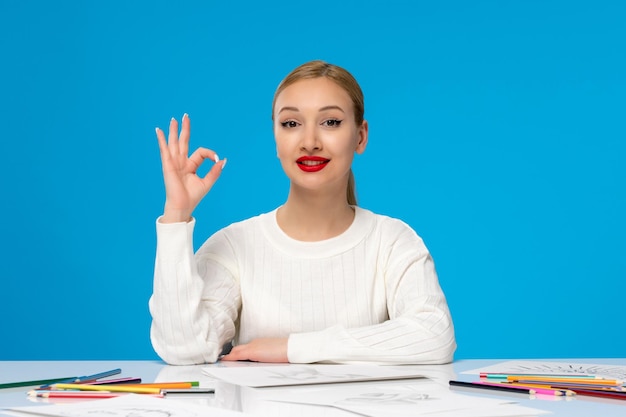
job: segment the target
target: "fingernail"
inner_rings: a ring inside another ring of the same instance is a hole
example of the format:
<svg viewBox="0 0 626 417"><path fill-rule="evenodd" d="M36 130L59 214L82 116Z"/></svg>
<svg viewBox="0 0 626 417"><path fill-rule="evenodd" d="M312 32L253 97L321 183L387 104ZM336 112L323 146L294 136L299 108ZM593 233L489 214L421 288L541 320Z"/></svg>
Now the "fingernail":
<svg viewBox="0 0 626 417"><path fill-rule="evenodd" d="M184 113L183 118L184 119L188 118L188 114L186 113Z"/></svg>
<svg viewBox="0 0 626 417"><path fill-rule="evenodd" d="M227 163L227 158L224 158L223 161L222 166L222 170L224 169Z"/></svg>

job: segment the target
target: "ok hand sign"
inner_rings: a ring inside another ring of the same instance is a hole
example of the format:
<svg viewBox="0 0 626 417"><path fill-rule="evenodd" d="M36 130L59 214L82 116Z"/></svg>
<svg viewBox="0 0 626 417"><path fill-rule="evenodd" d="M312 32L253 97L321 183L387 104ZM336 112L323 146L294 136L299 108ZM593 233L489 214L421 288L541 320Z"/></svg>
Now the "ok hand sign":
<svg viewBox="0 0 626 417"><path fill-rule="evenodd" d="M178 123L173 117L170 122L168 140L161 129L156 128L156 133L159 145L166 192L166 199L164 213L160 220L162 223L183 222L189 221L195 208L208 192L219 177L227 161L226 159L220 160L218 156L214 151L202 147L195 150L192 155L188 157L190 132L190 121L186 113L182 119L182 127L179 136L178 131ZM216 163L204 177L198 176L197 171L205 159L212 159Z"/></svg>

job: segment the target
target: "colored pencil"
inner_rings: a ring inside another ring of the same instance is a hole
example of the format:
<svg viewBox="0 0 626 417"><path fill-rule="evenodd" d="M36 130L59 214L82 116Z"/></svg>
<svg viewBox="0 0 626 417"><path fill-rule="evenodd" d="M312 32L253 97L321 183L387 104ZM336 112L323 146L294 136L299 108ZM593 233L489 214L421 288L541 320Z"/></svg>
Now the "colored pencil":
<svg viewBox="0 0 626 417"><path fill-rule="evenodd" d="M621 393L626 394L626 387L613 386L585 387L580 387L564 386L556 384L555 385L551 385L551 387L559 389L570 389L575 391L578 390L584 390L603 391Z"/></svg>
<svg viewBox="0 0 626 417"><path fill-rule="evenodd" d="M569 390L557 389L552 387L540 386L525 386L514 384L509 383L487 382L476 382L477 384L481 384L490 386L503 387L507 387L521 389L530 389L534 391L532 394L553 395L561 396L564 395L570 396L575 395L574 391Z"/></svg>
<svg viewBox="0 0 626 417"><path fill-rule="evenodd" d="M543 382L556 383L574 383L594 385L603 385L618 386L623 384L623 381L619 380L607 379L572 378L546 377L533 377L531 378L512 376L507 377L507 381L516 382L539 383Z"/></svg>
<svg viewBox="0 0 626 417"><path fill-rule="evenodd" d="M561 396L564 394L557 390L547 390L545 389L508 386L504 384L493 384L477 382L471 382L450 380L449 382L450 386L454 386L480 389L496 391L503 391L515 393L523 393L531 395L539 394L543 394Z"/></svg>
<svg viewBox="0 0 626 417"><path fill-rule="evenodd" d="M564 386L559 386L543 384L538 384L518 383L502 382L503 385L508 386L515 386L529 388L549 389L562 391L564 395L570 395L568 396L575 395L574 390ZM494 384L497 382L493 382Z"/></svg>
<svg viewBox="0 0 626 417"><path fill-rule="evenodd" d="M617 392L598 390L575 390L577 395L586 396L590 396L606 398L617 399L622 400L626 400L626 392Z"/></svg>
<svg viewBox="0 0 626 417"><path fill-rule="evenodd" d="M57 381L53 383L74 383L73 384L91 382L96 381L99 379L107 377L121 373L121 368L117 368L112 370L102 372L91 375L87 375L78 377L73 377L67 378L61 381ZM42 389L48 388L52 383L45 383L39 387Z"/></svg>
<svg viewBox="0 0 626 417"><path fill-rule="evenodd" d="M119 374L123 371L119 368L91 375L79 377L74 383L82 383L86 382L93 381L115 375Z"/></svg>
<svg viewBox="0 0 626 417"><path fill-rule="evenodd" d="M11 388L22 387L35 386L39 386L43 384L50 384L62 381L65 381L73 377L63 377L61 378L56 378L36 380L5 383L0 383L0 389Z"/></svg>
<svg viewBox="0 0 626 417"><path fill-rule="evenodd" d="M190 388L188 389L165 389L161 390L161 394L165 395L174 394L214 394L215 390L211 388Z"/></svg>
<svg viewBox="0 0 626 417"><path fill-rule="evenodd" d="M560 391L562 395L572 396L577 394L573 390L563 387L557 387L552 385L538 384L527 384L512 382L486 382L482 381L478 383L493 385L502 385L506 387L511 387L530 388L540 390L548 390L544 392L537 392L537 394L544 394L553 395L551 391Z"/></svg>
<svg viewBox="0 0 626 417"><path fill-rule="evenodd" d="M162 383L153 383L131 384L123 384L124 387L146 387L150 388L171 389L191 389L193 386L191 382L164 382ZM101 386L105 386L107 384L101 384Z"/></svg>
<svg viewBox="0 0 626 417"><path fill-rule="evenodd" d="M533 388L542 388L562 390L564 391L565 395L571 395L577 392L582 391L591 391L612 393L626 395L626 388L619 386L598 386L562 384L541 384L519 383L517 382L511 383L508 382L504 384Z"/></svg>
<svg viewBox="0 0 626 417"><path fill-rule="evenodd" d="M581 374L535 374L513 373L509 374L495 373L480 373L480 378L497 379L506 379L509 377L541 377L564 378L577 378L594 379L598 379L599 377L595 375Z"/></svg>
<svg viewBox="0 0 626 417"><path fill-rule="evenodd" d="M562 389L573 389L571 390L580 389L585 389L596 390L608 388L611 389L619 390L620 386L608 385L588 384L574 383L570 383L554 382L548 384L552 387L558 387ZM546 384L546 382L535 382L537 383L531 382L522 381L518 382L512 382L515 384L535 385L538 384Z"/></svg>
<svg viewBox="0 0 626 417"><path fill-rule="evenodd" d="M114 384L138 384L142 382L142 378L132 377L127 377L125 378L112 379L106 380L102 380L89 382L85 382L83 383L91 385Z"/></svg>
<svg viewBox="0 0 626 417"><path fill-rule="evenodd" d="M112 398L127 395L130 393L111 392L101 391L96 392L86 391L64 391L42 390L37 391L29 391L28 394L29 397L45 398ZM148 394L151 396L160 397L164 397L164 395L159 393L160 394Z"/></svg>
<svg viewBox="0 0 626 417"><path fill-rule="evenodd" d="M150 387L142 387L138 386L134 387L127 387L123 384L103 385L75 384L69 384L60 383L52 385L52 390L68 390L91 391L100 391L123 392L128 392L144 394L160 394L160 388Z"/></svg>

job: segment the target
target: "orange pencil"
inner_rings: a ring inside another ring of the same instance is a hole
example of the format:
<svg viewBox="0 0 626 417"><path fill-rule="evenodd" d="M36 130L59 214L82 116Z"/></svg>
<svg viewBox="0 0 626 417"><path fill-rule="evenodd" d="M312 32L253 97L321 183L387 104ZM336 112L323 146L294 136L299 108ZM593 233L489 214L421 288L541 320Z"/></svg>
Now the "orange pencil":
<svg viewBox="0 0 626 417"><path fill-rule="evenodd" d="M146 387L150 388L171 389L181 389L192 388L194 385L190 382L168 382L170 383L164 382L166 383L152 383L130 384L126 384L120 385L126 387ZM108 386L105 384L100 384L100 386Z"/></svg>

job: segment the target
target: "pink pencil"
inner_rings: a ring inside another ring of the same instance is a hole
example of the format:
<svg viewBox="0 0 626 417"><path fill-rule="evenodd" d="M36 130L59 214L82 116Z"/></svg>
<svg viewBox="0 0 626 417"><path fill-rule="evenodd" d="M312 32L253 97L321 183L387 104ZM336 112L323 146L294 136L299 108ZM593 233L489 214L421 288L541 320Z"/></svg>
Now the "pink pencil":
<svg viewBox="0 0 626 417"><path fill-rule="evenodd" d="M87 391L70 391L38 390L28 391L28 397L49 398L112 398L121 396L129 394L127 393L99 392ZM163 398L163 394L146 394L146 395Z"/></svg>

